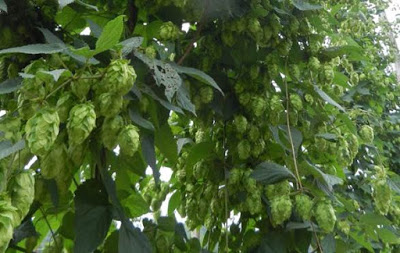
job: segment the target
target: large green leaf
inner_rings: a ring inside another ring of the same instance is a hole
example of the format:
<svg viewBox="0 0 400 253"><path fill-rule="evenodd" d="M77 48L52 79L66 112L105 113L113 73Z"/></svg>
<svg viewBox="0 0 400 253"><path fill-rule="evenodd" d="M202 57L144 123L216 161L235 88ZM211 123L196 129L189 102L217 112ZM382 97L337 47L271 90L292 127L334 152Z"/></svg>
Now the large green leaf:
<svg viewBox="0 0 400 253"><path fill-rule="evenodd" d="M321 245L324 253L335 253L336 251L336 242L333 234L329 234L324 237L325 238L321 241Z"/></svg>
<svg viewBox="0 0 400 253"><path fill-rule="evenodd" d="M169 200L168 207L168 215L172 215L173 213L179 205L181 201L181 193L178 191L174 192Z"/></svg>
<svg viewBox="0 0 400 253"><path fill-rule="evenodd" d="M209 151L214 149L214 145L212 142L203 142L193 145L190 149L189 154L186 160L186 168L190 168L199 161L206 158L211 156L213 153Z"/></svg>
<svg viewBox="0 0 400 253"><path fill-rule="evenodd" d="M172 66L175 68L178 73L181 73L186 74L200 81L213 87L219 91L223 94L224 94L220 87L218 85L214 80L214 79L202 71L194 68L180 66L180 65L173 64Z"/></svg>
<svg viewBox="0 0 400 253"><path fill-rule="evenodd" d="M129 111L129 115L132 121L133 122L138 125L149 130L154 132L155 130L154 125L149 121L143 118L135 109L131 108Z"/></svg>
<svg viewBox="0 0 400 253"><path fill-rule="evenodd" d="M11 79L9 79L1 83L0 84L0 94L5 94L10 93L18 89L22 86L21 81L22 83L22 78L18 77L17 78Z"/></svg>
<svg viewBox="0 0 400 253"><path fill-rule="evenodd" d="M161 152L167 158L171 164L175 164L178 158L178 152L177 143L171 131L169 124L165 124L159 128L155 133L155 144L157 147Z"/></svg>
<svg viewBox="0 0 400 253"><path fill-rule="evenodd" d="M124 206L127 211L127 216L130 218L135 218L139 217L144 214L148 213L150 211L148 203L143 199L142 195L134 191L130 192L130 196L127 198L121 201L122 206Z"/></svg>
<svg viewBox="0 0 400 253"><path fill-rule="evenodd" d="M12 154L21 150L25 147L25 141L23 140L21 140L14 144L9 141L4 141L0 142L0 160Z"/></svg>
<svg viewBox="0 0 400 253"><path fill-rule="evenodd" d="M288 236L287 235L286 237L284 233L270 232L265 235L265 236L260 246L257 251L257 253L268 253L287 252L287 246L288 244L286 240L287 240Z"/></svg>
<svg viewBox="0 0 400 253"><path fill-rule="evenodd" d="M0 10L7 12L8 10L6 3L5 4L4 0L0 0Z"/></svg>
<svg viewBox="0 0 400 253"><path fill-rule="evenodd" d="M68 48L64 45L58 43L55 43L51 44L33 44L19 47L11 48L0 50L0 54L14 53L33 54L52 54L61 52L67 49Z"/></svg>
<svg viewBox="0 0 400 253"><path fill-rule="evenodd" d="M119 43L119 44L123 46L122 51L122 55L125 56L132 52L132 51L140 46L143 42L143 37L133 37L128 39L127 39Z"/></svg>
<svg viewBox="0 0 400 253"><path fill-rule="evenodd" d="M108 22L96 43L95 55L96 54L97 54L105 51L115 46L119 41L123 31L123 25L124 17L125 16L121 15Z"/></svg>
<svg viewBox="0 0 400 253"><path fill-rule="evenodd" d="M345 110L342 106L335 101L327 94L325 92L318 88L318 86L314 85L314 89L320 97L328 103L336 107L340 110L344 112Z"/></svg>
<svg viewBox="0 0 400 253"><path fill-rule="evenodd" d="M160 173L156 163L156 158L154 142L154 138L153 136L148 134L143 134L141 140L142 152L145 159L148 165L152 168L153 172L153 176L156 183L157 185L160 181Z"/></svg>
<svg viewBox="0 0 400 253"><path fill-rule="evenodd" d="M334 184L335 185L344 183L342 179L338 177L333 175L327 174L321 171L318 167L311 163L312 162L307 161L307 162L301 164L304 165L304 168L308 168L309 173L313 175L316 178L321 180L328 189L330 192L331 190L332 192Z"/></svg>
<svg viewBox="0 0 400 253"><path fill-rule="evenodd" d="M256 166L255 170L252 172L251 176L258 182L262 184L271 184L279 182L286 179L295 179L295 177L293 173L288 169L287 168L272 162L266 162L263 162Z"/></svg>
<svg viewBox="0 0 400 253"><path fill-rule="evenodd" d="M369 212L362 215L359 220L362 224L373 226L375 227L381 225L379 226L386 225L390 225L391 223L387 218L379 214Z"/></svg>
<svg viewBox="0 0 400 253"><path fill-rule="evenodd" d="M75 235L76 233L74 248L74 252L79 253L87 253L92 252L103 242L108 232L112 219L111 205L108 201L108 196L105 189L102 184L95 180L88 180L79 186L75 194Z"/></svg>
<svg viewBox="0 0 400 253"><path fill-rule="evenodd" d="M304 11L313 10L317 10L322 9L322 7L321 5L311 4L307 1L303 0L293 0L293 5L298 9Z"/></svg>
<svg viewBox="0 0 400 253"><path fill-rule="evenodd" d="M119 229L119 234L118 253L133 253L131 252L140 253L151 253L152 251L147 238L146 237L139 229L130 229L126 227L123 222L120 231Z"/></svg>

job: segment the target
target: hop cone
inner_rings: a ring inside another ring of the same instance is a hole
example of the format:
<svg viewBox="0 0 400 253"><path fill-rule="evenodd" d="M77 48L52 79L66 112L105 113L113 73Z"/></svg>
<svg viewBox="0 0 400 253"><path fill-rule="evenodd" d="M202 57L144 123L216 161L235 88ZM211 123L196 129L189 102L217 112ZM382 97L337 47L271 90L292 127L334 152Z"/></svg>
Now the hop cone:
<svg viewBox="0 0 400 253"><path fill-rule="evenodd" d="M334 209L330 203L326 201L322 201L318 203L314 213L315 218L320 228L326 232L332 232L334 228L336 221L336 217Z"/></svg>
<svg viewBox="0 0 400 253"><path fill-rule="evenodd" d="M117 137L124 124L122 117L118 115L119 116L111 117L107 117L104 122L102 126L101 134L101 138L104 145L107 149L112 150L115 148L118 142L118 137Z"/></svg>
<svg viewBox="0 0 400 253"><path fill-rule="evenodd" d="M307 221L305 220L310 220L311 216L311 210L313 205L313 201L307 195L301 194L303 195L298 195L295 197L296 211L298 215L303 219L301 220Z"/></svg>
<svg viewBox="0 0 400 253"><path fill-rule="evenodd" d="M123 98L121 95L109 93L102 93L98 98L96 102L96 110L100 116L113 116L119 113L122 107L123 103Z"/></svg>
<svg viewBox="0 0 400 253"><path fill-rule="evenodd" d="M83 77L77 80L76 80L71 83L71 89L74 94L80 99L85 99L90 89L93 84L93 79L88 79L84 77L89 77L92 75L89 73L85 73L80 77Z"/></svg>
<svg viewBox="0 0 400 253"><path fill-rule="evenodd" d="M170 20L169 22L165 22L160 28L159 36L161 40L173 40L177 39L180 34L179 28L174 25Z"/></svg>
<svg viewBox="0 0 400 253"><path fill-rule="evenodd" d="M372 143L374 139L374 132L373 128L367 125L363 125L360 130L359 133L362 140L366 143Z"/></svg>
<svg viewBox="0 0 400 253"><path fill-rule="evenodd" d="M57 102L56 107L59 117L61 122L66 122L68 118L69 113L75 102L76 101L72 93L68 92L65 92L59 99Z"/></svg>
<svg viewBox="0 0 400 253"><path fill-rule="evenodd" d="M101 93L110 92L118 94L122 96L126 94L132 87L135 81L137 76L133 67L129 65L129 61L121 59L115 60L111 62L105 74L105 76L102 82L98 88L98 92Z"/></svg>
<svg viewBox="0 0 400 253"><path fill-rule="evenodd" d="M67 127L70 144L74 145L78 145L84 142L85 139L90 135L91 131L95 128L96 120L96 115L93 104L89 103L80 104L73 107L70 112Z"/></svg>
<svg viewBox="0 0 400 253"><path fill-rule="evenodd" d="M9 183L9 191L12 201L12 205L16 208L18 213L21 220L27 214L32 203L34 199L35 189L34 182L34 178L30 172L25 171L14 176L13 180Z"/></svg>
<svg viewBox="0 0 400 253"><path fill-rule="evenodd" d="M7 247L9 242L12 238L13 234L13 230L20 222L19 216L16 211L17 211L17 209L11 205L11 203L8 197L6 196L0 196L0 252L4 252Z"/></svg>
<svg viewBox="0 0 400 253"><path fill-rule="evenodd" d="M133 156L136 151L138 150L140 141L139 138L138 130L135 126L131 125L128 125L123 128L118 136L118 143L120 147L122 153L123 153L129 156Z"/></svg>
<svg viewBox="0 0 400 253"><path fill-rule="evenodd" d="M49 151L53 144L59 132L59 128L60 120L58 114L54 109L44 108L36 113L33 117L28 120L25 127L26 137L27 142L30 149L33 154L41 156L45 155Z"/></svg>
<svg viewBox="0 0 400 253"><path fill-rule="evenodd" d="M50 152L45 155L41 161L40 166L41 164L41 174L42 174L44 178L49 179L54 178L65 170L65 167L68 161L67 150L64 143L56 143L50 151Z"/></svg>
<svg viewBox="0 0 400 253"><path fill-rule="evenodd" d="M290 218L292 211L292 203L289 197L290 196L280 196L282 197L278 197L271 200L271 209L272 221L275 226L281 224L285 221Z"/></svg>

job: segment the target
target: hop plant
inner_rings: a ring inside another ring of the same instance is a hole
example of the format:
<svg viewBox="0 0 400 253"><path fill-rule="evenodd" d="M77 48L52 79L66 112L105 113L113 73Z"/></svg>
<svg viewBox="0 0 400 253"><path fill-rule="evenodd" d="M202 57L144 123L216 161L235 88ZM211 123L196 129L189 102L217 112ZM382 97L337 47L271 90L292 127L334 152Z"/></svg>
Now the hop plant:
<svg viewBox="0 0 400 253"><path fill-rule="evenodd" d="M238 153L240 159L245 160L250 157L251 151L251 146L248 140L244 140L240 141L237 147Z"/></svg>
<svg viewBox="0 0 400 253"><path fill-rule="evenodd" d="M45 155L49 151L53 144L59 132L59 128L60 120L57 112L53 109L48 108L44 108L39 111L31 118L27 122L25 127L26 137L27 142L30 149L33 154L41 156Z"/></svg>
<svg viewBox="0 0 400 253"><path fill-rule="evenodd" d="M279 183L267 185L265 189L265 193L268 199L271 200L275 198L275 197L284 196L288 196L290 192L290 186L288 181L286 180L280 182Z"/></svg>
<svg viewBox="0 0 400 253"><path fill-rule="evenodd" d="M290 97L290 101L293 107L296 111L299 111L303 109L303 103L301 97L297 94L291 94Z"/></svg>
<svg viewBox="0 0 400 253"><path fill-rule="evenodd" d="M332 82L334 78L334 71L331 65L324 65L323 70L323 74L325 82L329 84L332 83Z"/></svg>
<svg viewBox="0 0 400 253"><path fill-rule="evenodd" d="M308 65L311 70L311 71L316 72L318 72L321 66L319 59L315 57L311 57L309 60L309 61Z"/></svg>
<svg viewBox="0 0 400 253"><path fill-rule="evenodd" d="M145 55L151 59L155 59L157 54L157 53L156 49L152 46L147 46L149 47L146 47L145 51Z"/></svg>
<svg viewBox="0 0 400 253"><path fill-rule="evenodd" d="M17 209L11 205L11 203L9 197L1 194L0 199L0 252L4 252L13 236L13 229L20 223L20 219L18 219Z"/></svg>
<svg viewBox="0 0 400 253"><path fill-rule="evenodd" d="M304 194L299 194L301 195L296 195L295 200L296 211L302 220L307 221L305 220L310 220L312 212L313 202L310 197Z"/></svg>
<svg viewBox="0 0 400 253"><path fill-rule="evenodd" d="M359 81L359 75L355 72L353 72L350 74L350 78L351 82L353 85L357 85Z"/></svg>
<svg viewBox="0 0 400 253"><path fill-rule="evenodd" d="M342 220L338 222L337 225L338 229L344 233L344 234L348 235L350 231L350 225L348 221L346 220Z"/></svg>
<svg viewBox="0 0 400 253"><path fill-rule="evenodd" d="M239 134L243 134L246 131L248 126L248 122L246 118L242 115L236 115L234 118L234 125L236 130Z"/></svg>
<svg viewBox="0 0 400 253"><path fill-rule="evenodd" d="M213 91L211 87L204 87L200 89L200 96L201 102L207 104L211 102L213 98Z"/></svg>
<svg viewBox="0 0 400 253"><path fill-rule="evenodd" d="M301 77L300 69L299 69L298 65L294 64L291 64L289 67L289 73L291 77L294 81L299 81Z"/></svg>
<svg viewBox="0 0 400 253"><path fill-rule="evenodd" d="M263 139L260 139L255 142L253 147L251 151L253 157L258 158L263 152L265 148L265 143Z"/></svg>
<svg viewBox="0 0 400 253"><path fill-rule="evenodd" d="M250 69L250 78L253 80L257 79L259 75L260 71L260 67L257 65L252 65Z"/></svg>
<svg viewBox="0 0 400 253"><path fill-rule="evenodd" d="M118 145L120 146L121 152L129 156L133 156L135 154L139 147L140 142L139 137L138 128L132 125L126 125L121 131L118 136Z"/></svg>
<svg viewBox="0 0 400 253"><path fill-rule="evenodd" d="M97 93L102 93L109 92L117 94L122 96L129 92L129 91L133 86L136 80L137 76L133 67L129 65L129 60L119 59L117 60L113 60L108 67L104 77L100 85L96 89Z"/></svg>
<svg viewBox="0 0 400 253"><path fill-rule="evenodd" d="M93 104L89 102L81 104L79 104L73 107L70 112L68 121L67 128L70 144L75 145L82 144L89 135L94 128L96 124L96 115Z"/></svg>
<svg viewBox="0 0 400 253"><path fill-rule="evenodd" d="M123 105L123 98L121 95L110 93L107 92L100 95L96 100L96 111L98 115L103 116L114 116L118 114L121 110Z"/></svg>
<svg viewBox="0 0 400 253"><path fill-rule="evenodd" d="M104 120L101 131L101 137L103 144L107 149L112 150L116 147L118 140L118 135L120 131L124 125L123 118L118 115L114 117L108 117Z"/></svg>
<svg viewBox="0 0 400 253"><path fill-rule="evenodd" d="M331 204L328 200L323 200L319 202L318 202L316 207L314 211L314 216L318 224L321 229L328 233L333 231L336 221L336 217L334 209Z"/></svg>
<svg viewBox="0 0 400 253"><path fill-rule="evenodd" d="M169 22L166 22L160 27L159 36L161 40L175 40L179 37L180 33L180 31L178 27L174 25L171 21L167 21Z"/></svg>
<svg viewBox="0 0 400 253"><path fill-rule="evenodd" d="M276 226L281 224L290 218L292 211L292 203L289 196L281 196L275 198L271 200L270 204L271 204L271 217L273 225Z"/></svg>
<svg viewBox="0 0 400 253"><path fill-rule="evenodd" d="M11 198L12 205L17 208L17 212L19 215L21 221L28 212L31 205L34 199L34 194L35 188L33 175L28 171L23 172L15 175L12 179L8 186L8 190Z"/></svg>
<svg viewBox="0 0 400 253"><path fill-rule="evenodd" d="M82 100L85 99L92 86L94 83L94 79L91 79L89 78L93 76L88 72L86 72L82 74L82 75L79 79L75 80L71 83L71 89L74 94L80 99Z"/></svg>
<svg viewBox="0 0 400 253"><path fill-rule="evenodd" d="M379 212L383 215L386 215L389 211L389 209L391 205L392 197L392 193L388 184L386 180L384 179L378 179L374 181L373 182L372 184L373 188L373 198L375 202L375 206Z"/></svg>
<svg viewBox="0 0 400 253"><path fill-rule="evenodd" d="M7 117L1 121L0 124L0 132L1 130L4 134L4 138L15 142L21 139L21 131L20 133L21 126L21 122L20 118L14 117Z"/></svg>
<svg viewBox="0 0 400 253"><path fill-rule="evenodd" d="M71 109L75 103L75 99L73 94L70 92L64 92L58 100L56 105L56 109L60 119L60 122L64 122L63 123L67 121L69 113Z"/></svg>
<svg viewBox="0 0 400 253"><path fill-rule="evenodd" d="M250 127L249 134L248 132L250 141L254 142L260 138L260 132L257 126L253 125L251 125Z"/></svg>
<svg viewBox="0 0 400 253"><path fill-rule="evenodd" d="M363 142L368 143L372 143L374 139L374 132L373 128L368 125L364 125L360 128L359 133L360 137Z"/></svg>
<svg viewBox="0 0 400 253"><path fill-rule="evenodd" d="M41 173L44 178L49 179L55 178L56 176L60 174L64 171L65 167L68 163L68 158L67 151L66 147L64 143L58 143L58 140L53 146L51 150L41 159L40 163L41 169Z"/></svg>
<svg viewBox="0 0 400 253"><path fill-rule="evenodd" d="M256 117L260 117L265 111L267 107L267 103L265 99L264 99L260 96L254 96L251 102L251 107L252 111Z"/></svg>

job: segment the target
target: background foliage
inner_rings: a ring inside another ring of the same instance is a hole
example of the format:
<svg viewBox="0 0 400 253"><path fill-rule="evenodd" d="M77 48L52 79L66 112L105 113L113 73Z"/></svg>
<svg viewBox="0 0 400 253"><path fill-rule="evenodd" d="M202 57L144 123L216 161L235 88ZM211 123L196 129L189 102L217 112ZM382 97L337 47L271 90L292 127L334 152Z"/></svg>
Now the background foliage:
<svg viewBox="0 0 400 253"><path fill-rule="evenodd" d="M399 152L399 90L394 69L397 52L393 43L396 36L384 14L387 4L385 0L329 1L308 0L143 0L87 1L0 0L0 105L4 114L0 120L0 252L339 252L395 252L399 250L400 201ZM174 173L168 182L160 180L161 167L170 167ZM167 199L167 215L162 215L161 205ZM185 224L175 221L178 215L186 218ZM152 212L154 219L140 218ZM145 174L148 167L152 168L152 175Z"/></svg>

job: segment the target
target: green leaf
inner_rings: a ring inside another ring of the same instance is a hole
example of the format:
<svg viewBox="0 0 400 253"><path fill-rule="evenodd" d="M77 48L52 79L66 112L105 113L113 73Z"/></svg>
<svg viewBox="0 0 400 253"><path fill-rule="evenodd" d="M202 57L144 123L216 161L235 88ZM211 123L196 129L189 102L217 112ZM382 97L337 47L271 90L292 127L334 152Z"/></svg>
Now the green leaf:
<svg viewBox="0 0 400 253"><path fill-rule="evenodd" d="M174 232L175 230L176 225L176 221L174 217L166 216L162 216L157 220L158 228L161 230L169 232Z"/></svg>
<svg viewBox="0 0 400 253"><path fill-rule="evenodd" d="M182 85L177 92L177 97L176 97L178 105L183 109L188 111L192 113L196 116L195 106L194 105L190 100L190 96L188 91L186 87Z"/></svg>
<svg viewBox="0 0 400 253"><path fill-rule="evenodd" d="M303 0L293 0L293 5L298 9L302 11L315 10L323 9L321 5L311 4L307 1Z"/></svg>
<svg viewBox="0 0 400 253"><path fill-rule="evenodd" d="M284 233L270 232L265 235L263 240L260 246L256 252L261 253L272 253L283 252L287 252L287 244L286 239L288 238Z"/></svg>
<svg viewBox="0 0 400 253"><path fill-rule="evenodd" d="M122 55L125 56L132 52L132 51L140 46L143 42L143 37L133 37L128 39L127 39L119 43L119 44L123 46L122 51Z"/></svg>
<svg viewBox="0 0 400 253"><path fill-rule="evenodd" d="M129 111L129 115L131 120L136 124L153 132L155 131L154 125L149 121L143 118L137 111L132 108Z"/></svg>
<svg viewBox="0 0 400 253"><path fill-rule="evenodd" d="M108 22L106 26L104 28L102 33L96 43L95 55L96 54L97 54L105 51L115 46L119 41L123 31L123 27L124 15L121 15Z"/></svg>
<svg viewBox="0 0 400 253"><path fill-rule="evenodd" d="M356 232L350 231L349 236L355 240L358 243L364 247L372 253L373 251L374 253L373 247L372 249L371 243L366 240L364 233L360 232Z"/></svg>
<svg viewBox="0 0 400 253"><path fill-rule="evenodd" d="M6 3L5 4L4 0L0 0L0 10L7 12L8 10Z"/></svg>
<svg viewBox="0 0 400 253"><path fill-rule="evenodd" d="M152 135L144 134L141 139L142 152L145 159L148 165L152 168L153 172L153 176L156 183L157 184L159 184L160 180L160 173L156 163L156 157L154 143L154 138Z"/></svg>
<svg viewBox="0 0 400 253"><path fill-rule="evenodd" d="M180 153L184 145L191 143L193 143L193 140L189 138L181 138L177 140L178 154Z"/></svg>
<svg viewBox="0 0 400 253"><path fill-rule="evenodd" d="M122 225L119 234L118 253L132 253L133 248L135 253L150 253L152 252L151 247L147 238L139 229L135 228L136 229L131 229L127 228L123 223Z"/></svg>
<svg viewBox="0 0 400 253"><path fill-rule="evenodd" d="M296 154L297 153L300 147L303 140L303 136L301 132L296 128L292 127L290 127L290 131ZM289 132L287 126L283 125L280 125L279 128L283 131L285 132L287 141L290 143Z"/></svg>
<svg viewBox="0 0 400 253"><path fill-rule="evenodd" d="M120 231L116 230L112 232L107 238L104 245L104 253L113 253L118 252L118 244L119 232Z"/></svg>
<svg viewBox="0 0 400 253"><path fill-rule="evenodd" d="M150 211L148 203L143 199L142 195L134 191L131 191L129 197L121 201L121 204L128 210L127 214L129 218L135 218L139 217L144 214L148 213Z"/></svg>
<svg viewBox="0 0 400 253"><path fill-rule="evenodd" d="M9 79L1 83L0 84L0 94L7 94L13 92L18 89L22 86L21 81L22 83L22 78L18 77L17 78L11 79Z"/></svg>
<svg viewBox="0 0 400 253"><path fill-rule="evenodd" d="M76 234L74 248L74 252L81 253L93 252L104 240L111 224L112 218L111 206L108 201L108 196L102 184L95 180L88 180L79 186L75 193L75 232Z"/></svg>
<svg viewBox="0 0 400 253"><path fill-rule="evenodd" d="M71 211L69 212L68 212L63 216L62 223L58 231L62 236L71 240L74 240L75 236L74 222L75 218L75 214Z"/></svg>
<svg viewBox="0 0 400 253"><path fill-rule="evenodd" d="M33 224L31 219L26 219L16 228L14 229L13 236L13 244L16 245L21 241L26 238L33 236L38 236L38 234Z"/></svg>
<svg viewBox="0 0 400 253"><path fill-rule="evenodd" d="M323 138L327 140L337 140L337 136L336 134L328 133L319 133L321 134L316 134L315 137L318 137Z"/></svg>
<svg viewBox="0 0 400 253"><path fill-rule="evenodd" d="M325 238L321 241L321 245L324 253L335 253L336 251L336 242L334 237L333 234L329 234L324 237Z"/></svg>
<svg viewBox="0 0 400 253"><path fill-rule="evenodd" d="M180 191L175 191L171 197L168 204L168 215L173 215L173 214L176 209L180 204L181 200L181 195Z"/></svg>
<svg viewBox="0 0 400 253"><path fill-rule="evenodd" d="M171 131L169 124L167 123L160 127L155 133L155 143L157 147L161 152L168 159L171 164L175 164L178 158L178 152L177 143Z"/></svg>
<svg viewBox="0 0 400 253"><path fill-rule="evenodd" d="M189 154L186 161L186 168L190 168L199 161L206 158L211 156L212 154L213 153L209 151L214 149L214 143L210 142L202 142L192 146L189 152Z"/></svg>
<svg viewBox="0 0 400 253"><path fill-rule="evenodd" d="M334 185L341 184L343 183L343 180L333 175L323 173L320 169L313 164L308 161L305 163L301 163L305 166L303 167L307 167L311 175L312 174L315 178L320 179L321 179L326 186L327 186L329 191L332 191Z"/></svg>
<svg viewBox="0 0 400 253"><path fill-rule="evenodd" d="M314 85L314 90L319 94L317 95L321 95L319 96L328 103L336 107L340 110L344 112L346 110L343 107L336 102L328 95L323 91L322 90L317 87L319 86Z"/></svg>
<svg viewBox="0 0 400 253"><path fill-rule="evenodd" d="M262 184L271 184L279 182L286 179L295 179L295 177L293 173L288 169L287 168L272 162L263 162L256 166L256 167L254 171L252 172L251 177L252 177L258 182Z"/></svg>
<svg viewBox="0 0 400 253"><path fill-rule="evenodd" d="M52 54L61 52L67 49L66 46L58 43L55 43L51 44L34 44L18 47L0 50L0 54L14 53L33 54Z"/></svg>
<svg viewBox="0 0 400 253"><path fill-rule="evenodd" d="M387 226L391 225L391 222L385 217L381 215L374 213L370 212L365 214L364 214L361 216L359 221L364 224L376 227L376 226L381 225L387 225Z"/></svg>
<svg viewBox="0 0 400 253"><path fill-rule="evenodd" d="M180 66L175 64L171 65L175 68L178 73L181 73L186 74L200 81L213 87L219 91L222 93L220 94L224 94L220 87L218 85L214 80L214 79L202 71L194 68Z"/></svg>
<svg viewBox="0 0 400 253"><path fill-rule="evenodd" d="M397 235L393 232L388 229L384 228L380 228L376 230L378 231L377 232L379 237L384 243L396 244L400 244L400 240L399 235Z"/></svg>
<svg viewBox="0 0 400 253"><path fill-rule="evenodd" d="M23 140L21 140L14 144L12 142L8 141L4 141L0 142L0 160L23 149L25 146L25 141Z"/></svg>

